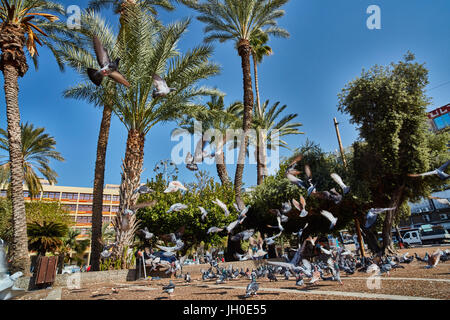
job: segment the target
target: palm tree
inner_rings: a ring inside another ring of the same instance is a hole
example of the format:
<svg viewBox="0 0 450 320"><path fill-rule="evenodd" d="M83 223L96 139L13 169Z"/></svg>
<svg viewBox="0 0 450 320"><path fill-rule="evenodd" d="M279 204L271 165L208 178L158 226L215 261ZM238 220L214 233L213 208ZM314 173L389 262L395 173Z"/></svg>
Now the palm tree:
<svg viewBox="0 0 450 320"><path fill-rule="evenodd" d="M269 36L261 30L256 31L250 41L251 46L252 50L252 54L254 70L255 83L256 99L257 104L258 112L261 112L260 99L259 89L258 70L257 66L260 64L265 56L268 56L273 54L272 48L266 44L269 40Z"/></svg>
<svg viewBox="0 0 450 320"><path fill-rule="evenodd" d="M259 31L255 33L250 41L252 49L252 53L254 69L255 85L257 107L257 111L260 115L262 113L261 109L260 100L259 88L258 71L257 65L261 63L264 57L272 54L273 52L270 46L266 45L270 37L260 29ZM264 146L256 145L257 174L257 183L258 185L262 183L266 172L262 172L261 160L266 158L266 150ZM258 139L258 141L263 141L263 137L261 135Z"/></svg>
<svg viewBox="0 0 450 320"><path fill-rule="evenodd" d="M106 155L112 113L111 102L107 100L99 106L103 106L103 112L97 146L97 154L95 167L93 193L92 235L91 244L92 242L91 253L91 266L93 271L99 271L100 267L101 237L103 198L104 178ZM174 9L169 0L162 0L92 0L89 4L90 9L98 10L109 5L113 5L116 13L120 13L120 29L119 34L122 34L125 10L123 8L126 6L132 6L138 3L146 8L151 14L156 15L157 13L156 7L160 7L169 10Z"/></svg>
<svg viewBox="0 0 450 320"><path fill-rule="evenodd" d="M296 122L290 122L297 117L297 114L289 114L278 120L282 112L286 109L287 105L279 106L280 102L277 102L269 108L269 99L263 105L261 111L255 110L253 121L253 127L256 132L256 137L251 137L257 141L254 142L257 147L255 151L256 155L258 170L258 184L262 183L263 177L267 175L266 159L265 152L261 152L262 149L274 150L279 147L290 149L289 148L286 142L280 138L288 135L297 134L304 134L297 129L303 124Z"/></svg>
<svg viewBox="0 0 450 320"><path fill-rule="evenodd" d="M222 136L222 141L218 141L216 136L214 141L216 148L215 160L216 162L216 169L222 185L229 184L231 183L228 174L225 159L224 148L228 142L227 131L229 129L235 129L242 126L241 123L241 116L243 108L242 102L238 101L232 103L227 107L225 109L224 97L219 95L212 95L210 101L202 108L197 111L191 116L186 117L180 123L180 128L186 130L191 134L194 134L195 126L195 122L193 118L197 121L201 121L203 133L210 129L218 131Z"/></svg>
<svg viewBox="0 0 450 320"><path fill-rule="evenodd" d="M56 142L53 137L45 133L43 128L36 128L31 124L26 123L25 125L21 124L21 143L23 159L24 182L27 186L30 193L30 198L42 191L42 186L36 170L40 172L50 183L56 183L57 174L49 165L50 159L61 161L65 160L55 148ZM5 156L0 156L0 158L7 158L7 160L0 164L0 184L4 184L10 181L11 175L9 157ZM9 152L9 146L8 135L5 129L0 129L0 149Z"/></svg>
<svg viewBox="0 0 450 320"><path fill-rule="evenodd" d="M41 222L36 221L28 224L28 228L27 228L29 240L29 250L37 251L39 255L45 256L46 252L54 252L60 249L63 244L63 239L67 234L69 229L67 225L62 223L56 222L43 221Z"/></svg>
<svg viewBox="0 0 450 320"><path fill-rule="evenodd" d="M214 41L224 42L230 40L235 41L238 53L241 58L243 77L244 99L243 135L242 135L237 166L235 176L235 194L238 205L243 209L244 205L241 199L242 178L244 167L245 157L248 141L248 131L251 127L253 107L253 94L250 63L250 56L252 51L250 41L253 37L253 35L261 30L268 35L287 37L289 32L277 26L276 19L280 18L284 15L284 11L279 9L290 0L205 0L202 4L195 0L180 0L181 2L201 13L197 20L207 23L204 30L207 35L204 41L208 43Z"/></svg>
<svg viewBox="0 0 450 320"><path fill-rule="evenodd" d="M12 194L14 238L11 245L12 251L12 257L11 272L21 271L27 276L30 272L30 262L27 245L27 234L22 182L24 177L22 161L23 162L21 142L20 115L18 100L18 78L24 76L28 70L27 58L24 46L37 67L37 56L36 43L47 46L54 53L52 41L61 31L64 35L69 35L65 24L54 22L59 19L54 15L46 12L65 14L64 8L60 5L49 1L19 0L0 0L0 49L1 53L0 68L4 77L4 85L7 114L7 126L11 167L11 188ZM55 60L59 63L57 56Z"/></svg>
<svg viewBox="0 0 450 320"><path fill-rule="evenodd" d="M112 56L121 58L120 70L132 85L128 90L118 85L115 91L108 94L108 99L111 99L111 108L128 129L128 135L120 191L120 201L119 212L114 223L118 245L115 249L115 257L121 257L123 248L131 245L133 227L125 228L121 225L125 218L123 212L135 204L138 195L132 193L139 185L143 162L143 153L145 137L151 128L162 121L170 121L176 119L190 110L198 107L193 100L200 96L214 94L216 90L196 86L197 82L218 73L219 69L217 65L208 62L212 49L208 46L198 46L182 56L177 50L176 45L188 26L189 20L173 24L165 27L151 17L147 11L138 6L126 7L126 12L122 27L123 31L121 35L115 37L109 27L104 26L101 31L100 39ZM156 74L162 76L170 86L175 86L178 90L165 97L152 99L152 77ZM89 91L100 90L88 82L68 90L66 96L83 97L97 101ZM69 48L72 52L72 63L81 65L89 53L79 48L73 47ZM95 60L91 56L93 64Z"/></svg>

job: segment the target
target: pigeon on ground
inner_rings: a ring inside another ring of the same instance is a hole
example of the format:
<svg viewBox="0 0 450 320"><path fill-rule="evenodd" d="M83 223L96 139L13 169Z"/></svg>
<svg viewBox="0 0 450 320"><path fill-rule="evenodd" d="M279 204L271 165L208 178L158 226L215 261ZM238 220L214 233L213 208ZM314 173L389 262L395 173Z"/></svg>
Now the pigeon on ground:
<svg viewBox="0 0 450 320"><path fill-rule="evenodd" d="M247 298L251 296L252 295L257 295L257 292L259 288L259 284L256 281L256 276L253 274L252 273L251 279L252 279L250 283L248 285L246 289L246 293L245 298Z"/></svg>
<svg viewBox="0 0 450 320"><path fill-rule="evenodd" d="M169 294L170 295L174 292L175 288L175 286L171 279L168 285L164 286L163 287L163 291Z"/></svg>
<svg viewBox="0 0 450 320"><path fill-rule="evenodd" d="M450 162L450 160L448 161L440 167L431 171L419 174L408 174L408 176L413 177L427 176L432 175L436 175L442 180L447 180L450 176L450 175L444 172L447 167L449 166Z"/></svg>
<svg viewBox="0 0 450 320"><path fill-rule="evenodd" d="M98 70L91 68L87 68L87 73L90 79L96 86L100 86L105 76L108 76L116 82L122 84L127 87L130 87L130 84L118 70L118 67L120 59L119 58L112 61L111 60L107 52L100 41L96 35L93 38L94 49L97 59L99 65L102 69Z"/></svg>
<svg viewBox="0 0 450 320"><path fill-rule="evenodd" d="M154 87L152 94L153 99L160 97L164 97L171 92L178 90L175 88L169 88L165 80L163 79L159 76L155 74L152 78Z"/></svg>

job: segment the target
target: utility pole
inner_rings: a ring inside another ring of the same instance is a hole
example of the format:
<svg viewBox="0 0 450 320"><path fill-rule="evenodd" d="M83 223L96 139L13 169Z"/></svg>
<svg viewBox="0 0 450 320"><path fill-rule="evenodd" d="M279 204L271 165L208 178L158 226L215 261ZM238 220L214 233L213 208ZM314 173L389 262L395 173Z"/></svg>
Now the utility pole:
<svg viewBox="0 0 450 320"><path fill-rule="evenodd" d="M347 170L347 163L345 157L344 150L342 144L341 138L338 126L339 122L338 124L336 117L334 117L334 123L337 137L341 155L342 161L343 161L344 169ZM359 220L356 217L354 218L355 222L355 226L359 243L361 255L363 257L365 257L365 251L362 239Z"/></svg>

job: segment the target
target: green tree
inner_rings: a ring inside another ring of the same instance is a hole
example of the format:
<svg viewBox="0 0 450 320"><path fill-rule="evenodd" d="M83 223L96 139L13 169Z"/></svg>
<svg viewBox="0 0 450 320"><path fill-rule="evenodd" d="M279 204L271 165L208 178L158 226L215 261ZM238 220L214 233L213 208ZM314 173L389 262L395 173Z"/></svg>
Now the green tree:
<svg viewBox="0 0 450 320"><path fill-rule="evenodd" d="M44 221L42 222L33 222L28 224L27 229L29 240L29 249L33 251L37 251L39 255L45 256L46 252L51 252L53 253L60 249L63 244L62 238L67 235L68 230L68 226L61 223Z"/></svg>
<svg viewBox="0 0 450 320"><path fill-rule="evenodd" d="M368 71L363 70L361 76L352 81L344 88L339 96L339 110L351 117L350 122L358 126L360 140L354 144L353 172L356 189L366 189L360 195L373 207L396 207L397 209L388 212L382 217L383 223L382 233L383 243L381 248L373 248L380 253L387 253L393 251L391 243L391 231L395 220L405 209L407 201L416 201L421 197L428 196L432 189L431 185L444 183L435 178L412 178L407 174L423 172L438 165L437 161L443 158L436 156L448 152L445 143L435 144L431 150L427 125L426 108L429 104L429 99L425 94L425 88L428 83L428 71L423 64L416 63L413 53L408 53L403 60L385 67L376 65ZM365 232L374 234L370 229Z"/></svg>
<svg viewBox="0 0 450 320"><path fill-rule="evenodd" d="M13 224L14 236L11 244L12 272L22 271L25 275L29 275L30 261L27 246L27 232L23 191L23 182L24 178L23 167L23 160L21 142L20 113L18 99L19 91L18 78L24 76L28 70L27 58L24 48L25 46L37 67L37 56L36 43L44 45L54 52L52 41L59 33L68 34L65 25L54 22L59 19L53 14L47 12L64 14L64 9L61 5L48 1L20 0L2 0L0 4L0 49L1 53L0 68L4 77L4 85L7 115L7 123L11 168L11 183L13 214ZM57 56L55 61L59 61Z"/></svg>
<svg viewBox="0 0 450 320"><path fill-rule="evenodd" d="M200 13L198 20L206 24L205 30L206 36L204 41L208 43L214 41L224 42L230 40L235 42L238 53L241 58L244 94L243 101L244 107L243 126L243 130L235 176L234 188L237 202L239 207L243 208L244 204L241 198L242 180L246 153L248 142L248 132L251 128L252 120L253 105L254 101L252 83L250 57L252 50L250 41L254 36L254 34L262 31L266 34L281 37L286 37L289 35L286 30L277 26L276 20L284 16L284 10L279 9L289 1L287 0L250 0L246 1L236 0L206 0L202 3L192 0L179 0Z"/></svg>
<svg viewBox="0 0 450 320"><path fill-rule="evenodd" d="M42 174L50 183L56 183L57 174L49 165L51 158L60 161L65 161L59 152L55 150L56 141L53 137L44 132L45 128L36 128L31 124L21 124L21 132L23 161L24 181L27 186L32 198L34 195L38 195L43 189L36 170ZM8 156L0 156L2 158L7 158L7 160L0 164L0 184L9 183L11 176L10 164ZM0 129L0 149L9 152L8 134L5 129Z"/></svg>

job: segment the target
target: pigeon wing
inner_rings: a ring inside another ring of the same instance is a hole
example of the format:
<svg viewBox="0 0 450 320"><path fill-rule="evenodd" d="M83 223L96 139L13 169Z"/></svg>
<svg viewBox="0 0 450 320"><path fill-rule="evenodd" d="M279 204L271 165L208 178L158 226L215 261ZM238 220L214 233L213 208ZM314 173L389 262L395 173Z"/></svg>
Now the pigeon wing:
<svg viewBox="0 0 450 320"><path fill-rule="evenodd" d="M106 66L110 63L110 58L107 52L100 41L97 36L94 36L93 39L94 49L97 59L98 63L101 67L102 68Z"/></svg>
<svg viewBox="0 0 450 320"><path fill-rule="evenodd" d="M121 73L117 71L113 71L109 76L111 78L115 81L121 84L122 84L127 87L130 87L130 84L124 77Z"/></svg>
<svg viewBox="0 0 450 320"><path fill-rule="evenodd" d="M168 91L169 89L165 81L159 76L155 74L153 77L152 76L154 86L156 87L158 91Z"/></svg>
<svg viewBox="0 0 450 320"><path fill-rule="evenodd" d="M440 167L439 166L438 170L442 171L446 171L444 170L449 166L450 162L450 160L448 161Z"/></svg>

